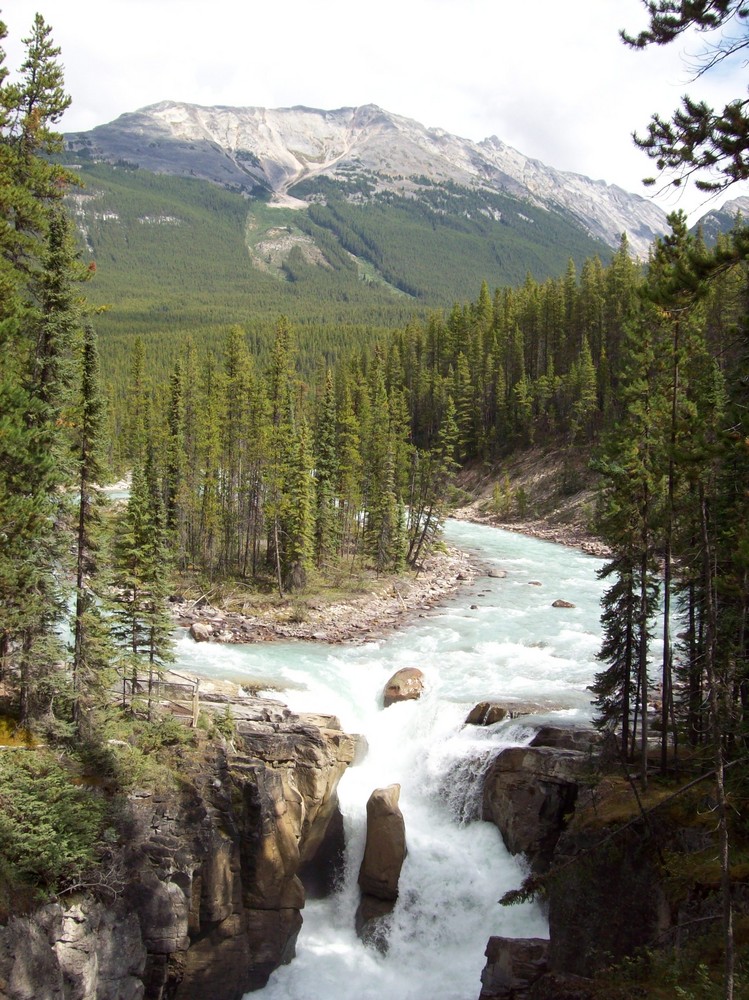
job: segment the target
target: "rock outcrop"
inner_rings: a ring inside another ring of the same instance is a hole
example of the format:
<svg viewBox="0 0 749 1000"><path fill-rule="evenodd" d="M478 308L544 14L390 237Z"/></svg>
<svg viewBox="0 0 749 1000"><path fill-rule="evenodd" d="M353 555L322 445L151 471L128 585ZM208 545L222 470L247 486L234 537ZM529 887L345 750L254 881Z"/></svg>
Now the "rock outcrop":
<svg viewBox="0 0 749 1000"><path fill-rule="evenodd" d="M594 1000L601 995L589 979L572 975L559 974L551 972L544 975L534 983L528 995L529 1000Z"/></svg>
<svg viewBox="0 0 749 1000"><path fill-rule="evenodd" d="M394 784L384 788L374 790L367 803L367 829L365 851L358 878L362 896L356 915L356 932L365 942L374 944L381 951L387 950L387 935L383 920L393 909L398 896L398 887L401 869L407 853L404 819L399 807L400 785Z"/></svg>
<svg viewBox="0 0 749 1000"><path fill-rule="evenodd" d="M504 702L479 702L470 711L465 720L466 725L474 725L489 726L507 719L512 719L537 713L551 711L560 706L552 703L543 704L536 702L516 701L508 700Z"/></svg>
<svg viewBox="0 0 749 1000"><path fill-rule="evenodd" d="M528 745L532 747L548 747L557 749L585 751L589 753L602 742L601 734L591 727L541 725Z"/></svg>
<svg viewBox="0 0 749 1000"><path fill-rule="evenodd" d="M604 965L617 963L637 950L665 940L663 936L672 920L663 887L655 842L643 826L633 828L602 844L610 830L599 827L586 831L570 830L561 836L554 856L555 866L560 868L559 883L554 880L549 891L550 965L555 972L588 977ZM577 859L573 865L562 867L572 858Z"/></svg>
<svg viewBox="0 0 749 1000"><path fill-rule="evenodd" d="M322 849L339 819L336 784L356 753L355 739L338 730L316 727L276 703L250 699L233 709L239 719L233 749L218 745L181 751L179 787L165 791L142 790L130 796L115 853L122 870L123 893L109 904L83 896L68 903L47 905L32 916L12 919L0 932L0 997L4 1000L200 1000L239 1000L247 991L262 987L273 970L293 956L306 893L298 874L304 869L320 877L331 856Z"/></svg>
<svg viewBox="0 0 749 1000"><path fill-rule="evenodd" d="M385 686L383 696L384 707L386 708L395 703L410 700L418 700L423 692L424 684L422 671L417 668L401 668L390 678Z"/></svg>
<svg viewBox="0 0 749 1000"><path fill-rule="evenodd" d="M501 752L486 772L483 791L483 818L496 824L509 851L514 854L523 853L535 871L546 871L556 844L565 823L565 819L573 810L578 790L578 779L588 765L587 754L572 750L562 750L546 747L512 747Z"/></svg>
<svg viewBox="0 0 749 1000"><path fill-rule="evenodd" d="M534 952L532 940L490 939L480 1000L587 1000L606 995L607 971L636 954L660 951L667 962L670 953L719 925L723 907L712 817L701 788L685 786L685 798L673 796L649 805L647 816L642 816L628 786L620 779L600 775L594 789L575 785L586 769L592 732L541 727L537 739L558 745L588 741L588 752L540 747L513 748L498 755L486 779L484 805L501 829L509 850L525 852L537 873L551 865L554 876L545 882L550 934L545 962L526 961ZM731 890L735 916L749 914L749 877L734 876ZM688 878L695 866L689 855L700 858L700 877Z"/></svg>
<svg viewBox="0 0 749 1000"><path fill-rule="evenodd" d="M549 941L542 939L519 939L500 937L490 937L485 953L487 962L481 976L482 988L479 1000L522 1000L529 996L528 989L548 970L548 955Z"/></svg>
<svg viewBox="0 0 749 1000"><path fill-rule="evenodd" d="M0 933L0 997L12 1000L142 1000L144 993L143 977L147 956L138 919L121 902L111 906L88 899L67 907L54 903L42 907L33 918L12 917Z"/></svg>

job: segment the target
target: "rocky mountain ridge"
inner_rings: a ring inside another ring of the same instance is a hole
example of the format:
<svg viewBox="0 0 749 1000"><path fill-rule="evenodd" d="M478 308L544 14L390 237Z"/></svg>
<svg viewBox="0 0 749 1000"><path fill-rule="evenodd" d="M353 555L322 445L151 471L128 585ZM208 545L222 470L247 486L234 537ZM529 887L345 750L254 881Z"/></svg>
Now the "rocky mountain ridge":
<svg viewBox="0 0 749 1000"><path fill-rule="evenodd" d="M734 226L738 216L746 222L749 217L749 196L741 196L727 201L719 207L712 207L700 219L698 225L702 232L704 238L708 245L712 245L721 233L729 232Z"/></svg>
<svg viewBox="0 0 749 1000"><path fill-rule="evenodd" d="M572 217L591 236L615 247L624 231L635 253L644 256L652 239L666 230L666 213L648 200L602 181L557 170L522 154L493 136L478 143L391 113L373 105L326 110L302 107L271 109L255 107L203 107L182 102L166 101L137 110L85 133L73 133L66 136L68 150L111 162L123 160L155 172L197 177L232 188L270 195L277 205L302 207L306 204L293 189L303 181L325 178L340 182L365 181L371 192L413 193L425 179L431 184L452 185L510 195L518 200ZM349 195L353 199L365 197L360 187Z"/></svg>

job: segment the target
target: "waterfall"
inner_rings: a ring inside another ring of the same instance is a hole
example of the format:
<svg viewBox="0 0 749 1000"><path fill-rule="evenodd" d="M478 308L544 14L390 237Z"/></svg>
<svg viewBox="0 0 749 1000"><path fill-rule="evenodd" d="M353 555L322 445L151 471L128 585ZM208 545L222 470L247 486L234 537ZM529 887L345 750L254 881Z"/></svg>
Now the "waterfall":
<svg viewBox="0 0 749 1000"><path fill-rule="evenodd" d="M550 722L588 718L590 710L587 688L599 666L594 658L599 646L600 560L560 546L485 527L452 522L448 526L448 540L507 572L505 578L481 577L440 608L387 639L355 647L283 643L225 647L180 640L177 654L183 669L238 680L249 677L284 687L283 698L292 709L336 713L347 731L365 734L370 749L364 761L344 774L339 790L348 847L341 888L328 899L308 902L294 962L274 972L267 987L255 995L263 1000L372 1000L386 996L399 1000L476 1000L488 936L547 936L547 925L541 909L533 903L504 909L497 902L505 891L518 886L524 874L522 862L508 854L494 825L479 821L482 775L502 747L527 743L533 731L521 717L484 728L464 725L467 714L476 702L517 700L541 703ZM362 945L354 933L358 870L364 850L366 801L373 790L396 782L401 785L400 806L405 821L408 853L401 875L399 898L390 920L389 949L385 956ZM393 671L415 665L425 673L425 691L420 700L382 708L382 690ZM574 608L551 608L557 597L573 602Z"/></svg>

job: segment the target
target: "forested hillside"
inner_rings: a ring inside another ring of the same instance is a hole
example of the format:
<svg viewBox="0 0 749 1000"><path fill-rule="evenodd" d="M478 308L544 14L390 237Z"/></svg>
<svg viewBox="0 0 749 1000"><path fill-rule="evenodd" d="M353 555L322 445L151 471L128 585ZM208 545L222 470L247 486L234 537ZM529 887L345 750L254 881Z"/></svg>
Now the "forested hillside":
<svg viewBox="0 0 749 1000"><path fill-rule="evenodd" d="M349 349L372 344L379 333L473 295L478 282L520 282L528 272L538 281L561 272L571 257L579 264L596 252L606 259L611 251L585 234L570 217L504 196L421 180L418 198L376 193L363 204L350 200L363 182L358 176L346 185L325 179L296 186L313 200L307 209L270 208L265 197L246 197L206 181L151 173L123 162L113 166L78 158L74 166L79 185L67 197L87 260L96 265L96 281L89 287L90 302L104 310L97 321L106 380L122 392L125 358L135 335L149 339L152 362L165 377L187 337L200 348L215 346L233 323L243 327L256 358L269 358L276 318L283 313L294 326L302 370L311 372L321 357L333 360Z"/></svg>

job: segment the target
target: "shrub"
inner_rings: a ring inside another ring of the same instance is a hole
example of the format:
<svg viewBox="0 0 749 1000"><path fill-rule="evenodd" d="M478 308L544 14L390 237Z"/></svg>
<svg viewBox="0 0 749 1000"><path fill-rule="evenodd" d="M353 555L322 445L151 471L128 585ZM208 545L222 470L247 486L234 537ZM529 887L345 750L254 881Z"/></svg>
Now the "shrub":
<svg viewBox="0 0 749 1000"><path fill-rule="evenodd" d="M95 862L95 847L107 816L107 804L103 796L74 783L72 773L60 764L53 755L43 750L19 751L0 754L0 857L3 861L0 876L6 890L16 884L57 892L76 883Z"/></svg>

